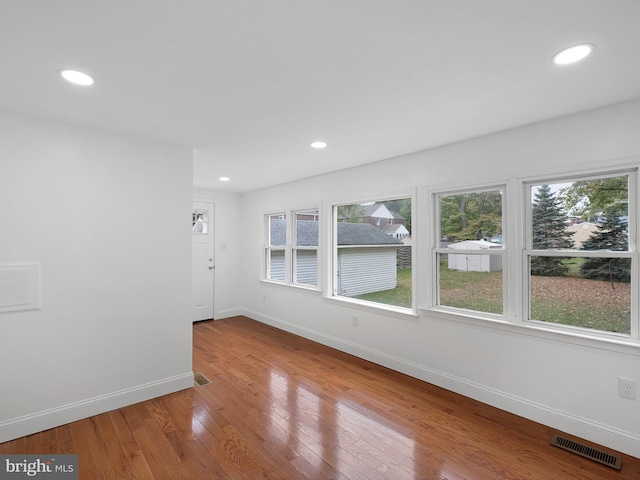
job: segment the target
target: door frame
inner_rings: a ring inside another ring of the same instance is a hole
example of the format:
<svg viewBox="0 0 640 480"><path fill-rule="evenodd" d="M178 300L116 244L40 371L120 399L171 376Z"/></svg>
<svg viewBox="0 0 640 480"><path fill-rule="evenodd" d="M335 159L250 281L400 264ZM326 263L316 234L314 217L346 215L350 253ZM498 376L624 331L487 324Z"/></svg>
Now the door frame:
<svg viewBox="0 0 640 480"><path fill-rule="evenodd" d="M213 288L211 293L212 297L213 310L212 317L215 321L217 317L216 307L217 305L215 300L216 296L216 283L217 285L216 276L217 276L216 269L216 250L215 246L216 224L216 213L215 209L216 205L215 201L211 199L199 197L192 197L192 211L193 213L195 203L204 203L211 206L211 213L209 223L209 227L211 235L212 246L213 270ZM192 279L193 277L193 262L192 264ZM192 294L193 292L193 283L192 285ZM192 320L193 323L197 322ZM193 250L192 252L192 258L193 256ZM193 238L192 243L193 245Z"/></svg>

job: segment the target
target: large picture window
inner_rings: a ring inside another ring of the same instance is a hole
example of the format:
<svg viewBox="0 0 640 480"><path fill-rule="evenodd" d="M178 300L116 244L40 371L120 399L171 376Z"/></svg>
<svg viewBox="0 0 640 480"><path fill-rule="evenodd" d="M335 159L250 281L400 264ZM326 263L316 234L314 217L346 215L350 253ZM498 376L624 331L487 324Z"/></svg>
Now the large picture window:
<svg viewBox="0 0 640 480"><path fill-rule="evenodd" d="M409 309L413 307L412 278L411 197L389 200L382 200L334 206L335 245L334 252L334 292L336 296Z"/></svg>
<svg viewBox="0 0 640 480"><path fill-rule="evenodd" d="M504 240L503 207L504 187L492 187L487 189L436 194L437 242L434 250L435 260L435 304L440 307L455 308L500 315L504 314Z"/></svg>
<svg viewBox="0 0 640 480"><path fill-rule="evenodd" d="M526 283L528 290L528 320L627 335L632 334L632 293L636 287L637 253L630 239L635 238L635 223L630 211L635 211L635 189L634 176L628 173L579 178L571 178L528 184L527 238L525 251Z"/></svg>

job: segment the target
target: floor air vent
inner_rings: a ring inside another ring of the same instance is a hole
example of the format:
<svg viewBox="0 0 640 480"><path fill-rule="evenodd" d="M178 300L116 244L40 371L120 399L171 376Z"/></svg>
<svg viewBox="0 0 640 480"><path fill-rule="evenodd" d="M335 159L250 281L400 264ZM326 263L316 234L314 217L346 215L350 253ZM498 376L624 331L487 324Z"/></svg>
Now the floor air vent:
<svg viewBox="0 0 640 480"><path fill-rule="evenodd" d="M551 444L558 447L610 467L615 469L620 470L622 461L619 457L574 441L558 435L554 435Z"/></svg>
<svg viewBox="0 0 640 480"><path fill-rule="evenodd" d="M199 373L194 373L194 380L195 384L201 387L211 383L212 382L201 373L197 372Z"/></svg>

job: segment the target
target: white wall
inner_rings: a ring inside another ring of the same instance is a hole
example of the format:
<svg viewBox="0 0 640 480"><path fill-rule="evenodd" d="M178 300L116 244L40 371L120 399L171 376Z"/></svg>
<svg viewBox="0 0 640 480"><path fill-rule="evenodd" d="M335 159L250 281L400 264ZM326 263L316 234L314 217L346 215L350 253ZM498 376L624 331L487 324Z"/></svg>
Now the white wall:
<svg viewBox="0 0 640 480"><path fill-rule="evenodd" d="M40 262L42 275L42 309L0 314L0 442L193 385L191 366L191 248L190 215L192 200L192 151L7 114L0 114L0 265L25 262Z"/></svg>
<svg viewBox="0 0 640 480"><path fill-rule="evenodd" d="M246 227L243 278L244 304L248 316L368 359L559 429L640 457L640 402L617 397L617 376L640 379L640 348L636 346L616 346L518 327L450 316L424 311L415 318L361 308L327 299L317 292L261 282L263 213L321 204L324 224L321 238L326 239L331 205L417 192L414 250L418 263L425 266L428 257L424 236L430 227L425 209L426 188L476 185L480 182L496 182L532 175L545 175L607 165L629 164L620 158L640 155L640 100L537 124L343 171L246 194L243 207L243 223ZM425 288L425 273L421 273L415 291ZM359 327L352 325L353 314L359 315ZM329 273L326 265L321 272L323 283Z"/></svg>
<svg viewBox="0 0 640 480"><path fill-rule="evenodd" d="M200 188L194 188L193 193L194 200L200 200L214 203L215 216L214 223L214 236L215 274L214 319L225 318L242 314L242 293L240 288L243 258L242 245L243 228L241 214L242 197L238 194L222 192Z"/></svg>

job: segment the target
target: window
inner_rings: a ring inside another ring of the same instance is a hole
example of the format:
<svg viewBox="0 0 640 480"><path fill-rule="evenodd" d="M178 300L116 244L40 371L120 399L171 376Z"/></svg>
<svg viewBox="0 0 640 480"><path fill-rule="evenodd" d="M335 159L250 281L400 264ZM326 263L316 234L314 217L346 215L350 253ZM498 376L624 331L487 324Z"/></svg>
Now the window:
<svg viewBox="0 0 640 480"><path fill-rule="evenodd" d="M492 187L485 190L478 190L436 194L437 222L435 256L435 304L440 307L455 308L500 315L504 313L504 292L503 266L504 262L503 207L504 187Z"/></svg>
<svg viewBox="0 0 640 480"><path fill-rule="evenodd" d="M410 232L411 226L411 198L402 198L391 200L366 202L368 203L339 205L334 207L334 295L369 302L407 308L413 308L412 291L412 249ZM396 238L395 231L401 227L407 232L404 241Z"/></svg>
<svg viewBox="0 0 640 480"><path fill-rule="evenodd" d="M208 234L208 221L209 223L208 214L208 210L194 209L192 213L192 233L198 235L204 235Z"/></svg>
<svg viewBox="0 0 640 480"><path fill-rule="evenodd" d="M318 210L306 210L294 212L293 217L295 224L294 232L295 236L294 245L292 249L293 261L293 283L312 286L318 286L318 255L317 257L319 231Z"/></svg>
<svg viewBox="0 0 640 480"><path fill-rule="evenodd" d="M267 245L265 248L265 278L282 282L286 281L286 272L285 251L287 243L286 214L279 214L267 215Z"/></svg>
<svg viewBox="0 0 640 480"><path fill-rule="evenodd" d="M267 234L265 250L265 257L264 278L290 284L295 284L318 287L318 259L319 215L318 208L266 215L266 230ZM287 241L292 238L292 242Z"/></svg>
<svg viewBox="0 0 640 480"><path fill-rule="evenodd" d="M528 216L525 255L528 307L527 318L532 321L628 335L632 335L632 293L636 288L637 254L634 243L636 228L633 215L635 194L634 176L630 172L590 177L562 179L528 184Z"/></svg>

